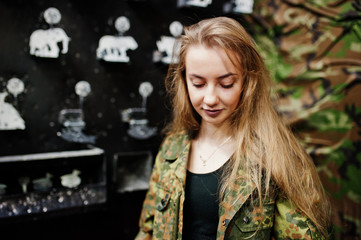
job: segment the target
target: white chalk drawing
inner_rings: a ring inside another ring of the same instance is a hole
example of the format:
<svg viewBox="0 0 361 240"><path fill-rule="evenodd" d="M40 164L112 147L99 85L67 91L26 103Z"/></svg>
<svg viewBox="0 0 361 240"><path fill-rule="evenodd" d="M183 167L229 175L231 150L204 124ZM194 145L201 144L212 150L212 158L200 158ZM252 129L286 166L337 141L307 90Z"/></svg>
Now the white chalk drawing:
<svg viewBox="0 0 361 240"><path fill-rule="evenodd" d="M87 96L91 92L91 88L90 84L86 81L79 81L75 86L75 91L77 95L83 98Z"/></svg>
<svg viewBox="0 0 361 240"><path fill-rule="evenodd" d="M5 97L9 94L5 92L1 92L3 93L0 93L0 130L8 130L25 129L25 123L16 109L10 104L5 102Z"/></svg>
<svg viewBox="0 0 361 240"><path fill-rule="evenodd" d="M232 0L229 2L224 4L223 10L225 13L234 12L232 13L249 14L253 12L253 10L254 0Z"/></svg>
<svg viewBox="0 0 361 240"><path fill-rule="evenodd" d="M147 97L150 96L153 91L153 87L151 83L149 82L144 82L140 84L139 89L139 93L142 97L143 101L142 99L142 108L146 108Z"/></svg>
<svg viewBox="0 0 361 240"><path fill-rule="evenodd" d="M15 99L15 104L17 101L17 96L24 91L24 84L20 79L16 78L12 78L8 81L7 86L7 88L8 92L0 92L0 130L24 130L25 128L25 122L17 110L12 104L5 102L5 99L9 92L13 95Z"/></svg>
<svg viewBox="0 0 361 240"><path fill-rule="evenodd" d="M142 108L129 108L121 111L122 121L128 123L129 123L129 128L127 132L130 136L136 139L142 140L147 139L153 136L157 133L157 128L148 126L149 121L146 117L147 110L146 107L147 99L153 91L153 85L149 82L142 82L139 87L139 93L142 97Z"/></svg>
<svg viewBox="0 0 361 240"><path fill-rule="evenodd" d="M79 108L73 109L64 109L60 111L58 119L59 123L62 124L62 128L60 132L57 133L58 136L69 142L88 143L95 143L95 136L90 136L83 133L83 129L85 128L86 124L84 120L83 107L84 98L88 96L91 92L91 88L90 84L86 81L79 81L75 86L75 91L79 98Z"/></svg>
<svg viewBox="0 0 361 240"><path fill-rule="evenodd" d="M9 92L13 94L16 99L18 95L24 91L24 84L20 79L16 78L11 78L8 82L7 84L7 88Z"/></svg>
<svg viewBox="0 0 361 240"><path fill-rule="evenodd" d="M138 48L138 44L132 36L123 36L124 33L130 29L130 23L127 17L121 16L116 19L115 23L115 27L118 32L118 36L106 35L100 38L98 47L96 53L97 59L101 59L105 61L112 62L129 62L130 60L127 54L127 50L134 50Z"/></svg>
<svg viewBox="0 0 361 240"><path fill-rule="evenodd" d="M62 28L52 26L59 23L61 19L61 15L58 9L52 7L45 10L44 14L44 18L46 22L50 25L50 29L40 29L36 30L31 34L29 42L30 48L30 54L38 57L49 58L58 58L60 50L59 45L61 45L61 53L65 55L68 51L68 47L70 39Z"/></svg>
<svg viewBox="0 0 361 240"><path fill-rule="evenodd" d="M160 62L160 61L166 64L175 63L179 62L178 61L178 56L180 48L180 45L176 43L176 38L180 36L182 34L183 30L183 26L179 21L175 21L170 24L169 29L172 36L161 36L161 39L156 42L157 48L158 48L153 54L153 62Z"/></svg>
<svg viewBox="0 0 361 240"><path fill-rule="evenodd" d="M204 8L208 6L212 3L212 0L178 0L177 5L179 7L202 7Z"/></svg>
<svg viewBox="0 0 361 240"><path fill-rule="evenodd" d="M86 81L79 81L75 86L75 91L78 96L79 96L79 108L82 109L84 100L85 96L86 97L90 94L91 90L91 88L90 84Z"/></svg>

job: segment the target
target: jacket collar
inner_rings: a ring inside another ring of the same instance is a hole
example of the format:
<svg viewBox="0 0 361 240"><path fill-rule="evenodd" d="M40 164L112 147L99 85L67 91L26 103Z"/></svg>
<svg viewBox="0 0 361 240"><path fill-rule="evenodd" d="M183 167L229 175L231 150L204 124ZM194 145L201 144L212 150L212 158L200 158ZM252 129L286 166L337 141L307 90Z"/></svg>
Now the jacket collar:
<svg viewBox="0 0 361 240"><path fill-rule="evenodd" d="M190 143L191 140L189 136L186 132L182 132L178 134L174 134L167 137L162 145L161 153L161 157L165 159L165 160L172 161L176 160L185 149Z"/></svg>
<svg viewBox="0 0 361 240"><path fill-rule="evenodd" d="M190 150L191 140L188 134L184 133L180 133L182 134L173 135L167 138L166 139L163 145L161 153L161 157L166 161L173 162L172 167L175 174L182 184L185 189L186 172L189 153Z"/></svg>

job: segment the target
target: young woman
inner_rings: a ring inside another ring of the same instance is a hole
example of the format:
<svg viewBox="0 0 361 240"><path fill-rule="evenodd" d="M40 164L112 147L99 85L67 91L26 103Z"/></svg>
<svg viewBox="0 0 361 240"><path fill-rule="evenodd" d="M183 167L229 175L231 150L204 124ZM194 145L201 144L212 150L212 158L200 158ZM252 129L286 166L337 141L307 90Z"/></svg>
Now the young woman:
<svg viewBox="0 0 361 240"><path fill-rule="evenodd" d="M178 64L170 66L166 84L173 108L173 117L166 129L166 137L157 156L140 219L140 230L135 239L306 239L323 239L327 237L328 204L324 191L312 160L291 132L282 122L275 110L270 95L272 82L262 59L257 51L251 38L237 21L224 17L219 17L201 21L185 29L185 34L179 38L181 46Z"/></svg>

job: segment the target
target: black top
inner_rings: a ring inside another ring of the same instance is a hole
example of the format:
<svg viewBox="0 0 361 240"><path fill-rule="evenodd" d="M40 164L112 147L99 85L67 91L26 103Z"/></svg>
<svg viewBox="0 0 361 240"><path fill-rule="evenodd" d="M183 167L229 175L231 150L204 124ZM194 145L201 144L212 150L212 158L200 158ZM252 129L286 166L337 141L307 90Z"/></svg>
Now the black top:
<svg viewBox="0 0 361 240"><path fill-rule="evenodd" d="M197 174L187 171L185 194L185 199L183 213L184 218L183 223L183 239L188 240L212 240L216 239L219 216L218 212L219 208L218 194L218 188L222 167L213 172L204 174Z"/></svg>

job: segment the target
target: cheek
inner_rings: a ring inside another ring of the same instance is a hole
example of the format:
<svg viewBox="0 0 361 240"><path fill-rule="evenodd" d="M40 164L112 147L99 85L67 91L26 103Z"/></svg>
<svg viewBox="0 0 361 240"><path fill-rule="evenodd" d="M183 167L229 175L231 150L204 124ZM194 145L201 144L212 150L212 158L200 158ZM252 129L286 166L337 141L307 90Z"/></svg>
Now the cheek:
<svg viewBox="0 0 361 240"><path fill-rule="evenodd" d="M201 100L200 94L195 91L191 88L188 88L188 93L191 104L195 107L198 103L199 105L200 98Z"/></svg>
<svg viewBox="0 0 361 240"><path fill-rule="evenodd" d="M238 106L240 98L240 94L238 91L232 94L230 94L226 97L228 97L226 101L227 101L227 105L229 105L232 110L236 109L237 105Z"/></svg>
<svg viewBox="0 0 361 240"><path fill-rule="evenodd" d="M200 104L201 100L201 98L196 94L192 92L189 92L189 95L190 101L193 107L195 108Z"/></svg>

